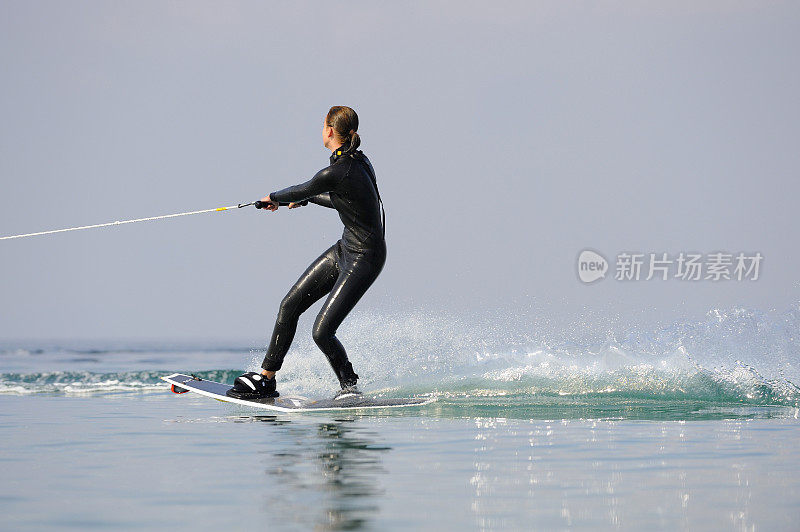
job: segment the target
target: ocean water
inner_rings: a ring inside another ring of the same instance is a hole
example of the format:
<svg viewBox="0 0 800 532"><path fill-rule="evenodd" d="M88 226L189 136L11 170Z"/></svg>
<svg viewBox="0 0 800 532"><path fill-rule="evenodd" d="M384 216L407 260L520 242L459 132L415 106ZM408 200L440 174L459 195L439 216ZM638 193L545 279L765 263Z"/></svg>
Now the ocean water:
<svg viewBox="0 0 800 532"><path fill-rule="evenodd" d="M7 341L0 344L0 530L82 529L149 529L168 526L234 530L586 530L611 529L708 530L800 530L800 304L786 310L716 309L699 319L628 330L596 324L572 328L510 316L457 317L421 311L391 314L355 313L339 330L366 392L390 396L436 395L437 401L421 408L329 414L278 414L222 403L192 394L173 395L159 377L177 370L228 383L244 369L255 369L264 355L258 346L232 342L58 341ZM281 393L323 397L333 394L333 374L309 337L307 325L301 328L278 379Z"/></svg>

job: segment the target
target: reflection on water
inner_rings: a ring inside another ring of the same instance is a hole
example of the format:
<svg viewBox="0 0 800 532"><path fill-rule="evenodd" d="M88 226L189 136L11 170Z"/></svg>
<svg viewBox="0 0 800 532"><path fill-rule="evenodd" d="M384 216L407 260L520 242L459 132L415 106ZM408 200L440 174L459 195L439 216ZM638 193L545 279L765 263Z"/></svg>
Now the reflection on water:
<svg viewBox="0 0 800 532"><path fill-rule="evenodd" d="M547 529L567 527L590 528L724 529L753 530L760 523L771 523L780 531L795 518L765 511L770 505L790 507L796 497L798 465L788 454L785 444L764 441L763 436L786 438L792 426L751 427L748 420L732 420L715 424L677 422L660 424L610 421L575 422L567 420L522 424L503 419L474 419L471 509L477 529L522 529L530 522Z"/></svg>
<svg viewBox="0 0 800 532"><path fill-rule="evenodd" d="M245 416L228 419L241 423L265 422L275 429L265 433L259 469L253 474L266 473L263 511L283 529L352 530L395 528L402 523L422 529L459 528L486 530L545 528L600 528L653 527L660 529L730 527L747 530L760 523L786 524L783 520L767 514L752 501L767 494L787 502L793 497L775 486L793 489L792 474L769 479L763 472L787 467L780 454L787 447L777 441L773 450L766 450L759 430L748 423L772 416L762 411L737 411L733 417L727 408L697 413L698 418L711 418L694 422L603 419L518 420L500 417L448 418L442 415L443 404L425 416L386 415L323 420L272 416ZM784 430L775 425L773 436ZM729 419L715 419L719 413Z"/></svg>
<svg viewBox="0 0 800 532"><path fill-rule="evenodd" d="M262 469L266 474L266 481L274 485L263 502L266 513L282 519L290 518L298 525L319 530L350 530L363 529L380 510L380 503L385 491L381 484L381 477L387 473L382 465L382 456L392 448L382 444L378 434L357 426L357 419L338 419L317 423L299 423L273 416L238 417L235 422L262 422L275 426L284 445L275 450L275 434L271 434L269 448L260 452Z"/></svg>

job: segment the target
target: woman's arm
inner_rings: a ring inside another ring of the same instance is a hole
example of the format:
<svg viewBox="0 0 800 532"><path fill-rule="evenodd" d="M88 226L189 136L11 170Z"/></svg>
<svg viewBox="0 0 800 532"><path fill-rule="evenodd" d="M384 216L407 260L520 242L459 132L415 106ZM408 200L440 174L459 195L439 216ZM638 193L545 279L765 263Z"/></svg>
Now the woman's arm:
<svg viewBox="0 0 800 532"><path fill-rule="evenodd" d="M314 197L332 191L338 183L339 177L328 167L319 172L307 182L297 185L285 188L269 195L270 199L274 202L281 203L296 203L305 200L311 201ZM321 198L322 203L315 201L312 202L327 206L333 206L326 203L330 203L329 193L327 198Z"/></svg>

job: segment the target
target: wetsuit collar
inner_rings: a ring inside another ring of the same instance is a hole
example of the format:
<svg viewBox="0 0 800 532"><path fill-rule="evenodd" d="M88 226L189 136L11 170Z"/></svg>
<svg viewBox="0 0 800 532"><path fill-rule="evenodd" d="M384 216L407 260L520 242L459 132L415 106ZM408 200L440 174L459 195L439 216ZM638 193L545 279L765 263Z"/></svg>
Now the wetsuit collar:
<svg viewBox="0 0 800 532"><path fill-rule="evenodd" d="M331 156L330 157L330 163L332 164L342 157L345 152L346 147L343 145L333 151Z"/></svg>

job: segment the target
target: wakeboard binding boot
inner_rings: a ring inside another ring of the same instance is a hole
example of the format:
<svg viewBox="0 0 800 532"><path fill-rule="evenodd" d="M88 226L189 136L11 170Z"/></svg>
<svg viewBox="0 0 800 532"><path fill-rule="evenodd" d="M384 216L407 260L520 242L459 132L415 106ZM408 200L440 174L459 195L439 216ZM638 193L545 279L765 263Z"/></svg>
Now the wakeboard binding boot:
<svg viewBox="0 0 800 532"><path fill-rule="evenodd" d="M276 397L280 396L276 389L276 378L269 379L265 376L255 372L246 372L235 379L233 387L225 393L228 397L246 400L253 400Z"/></svg>

